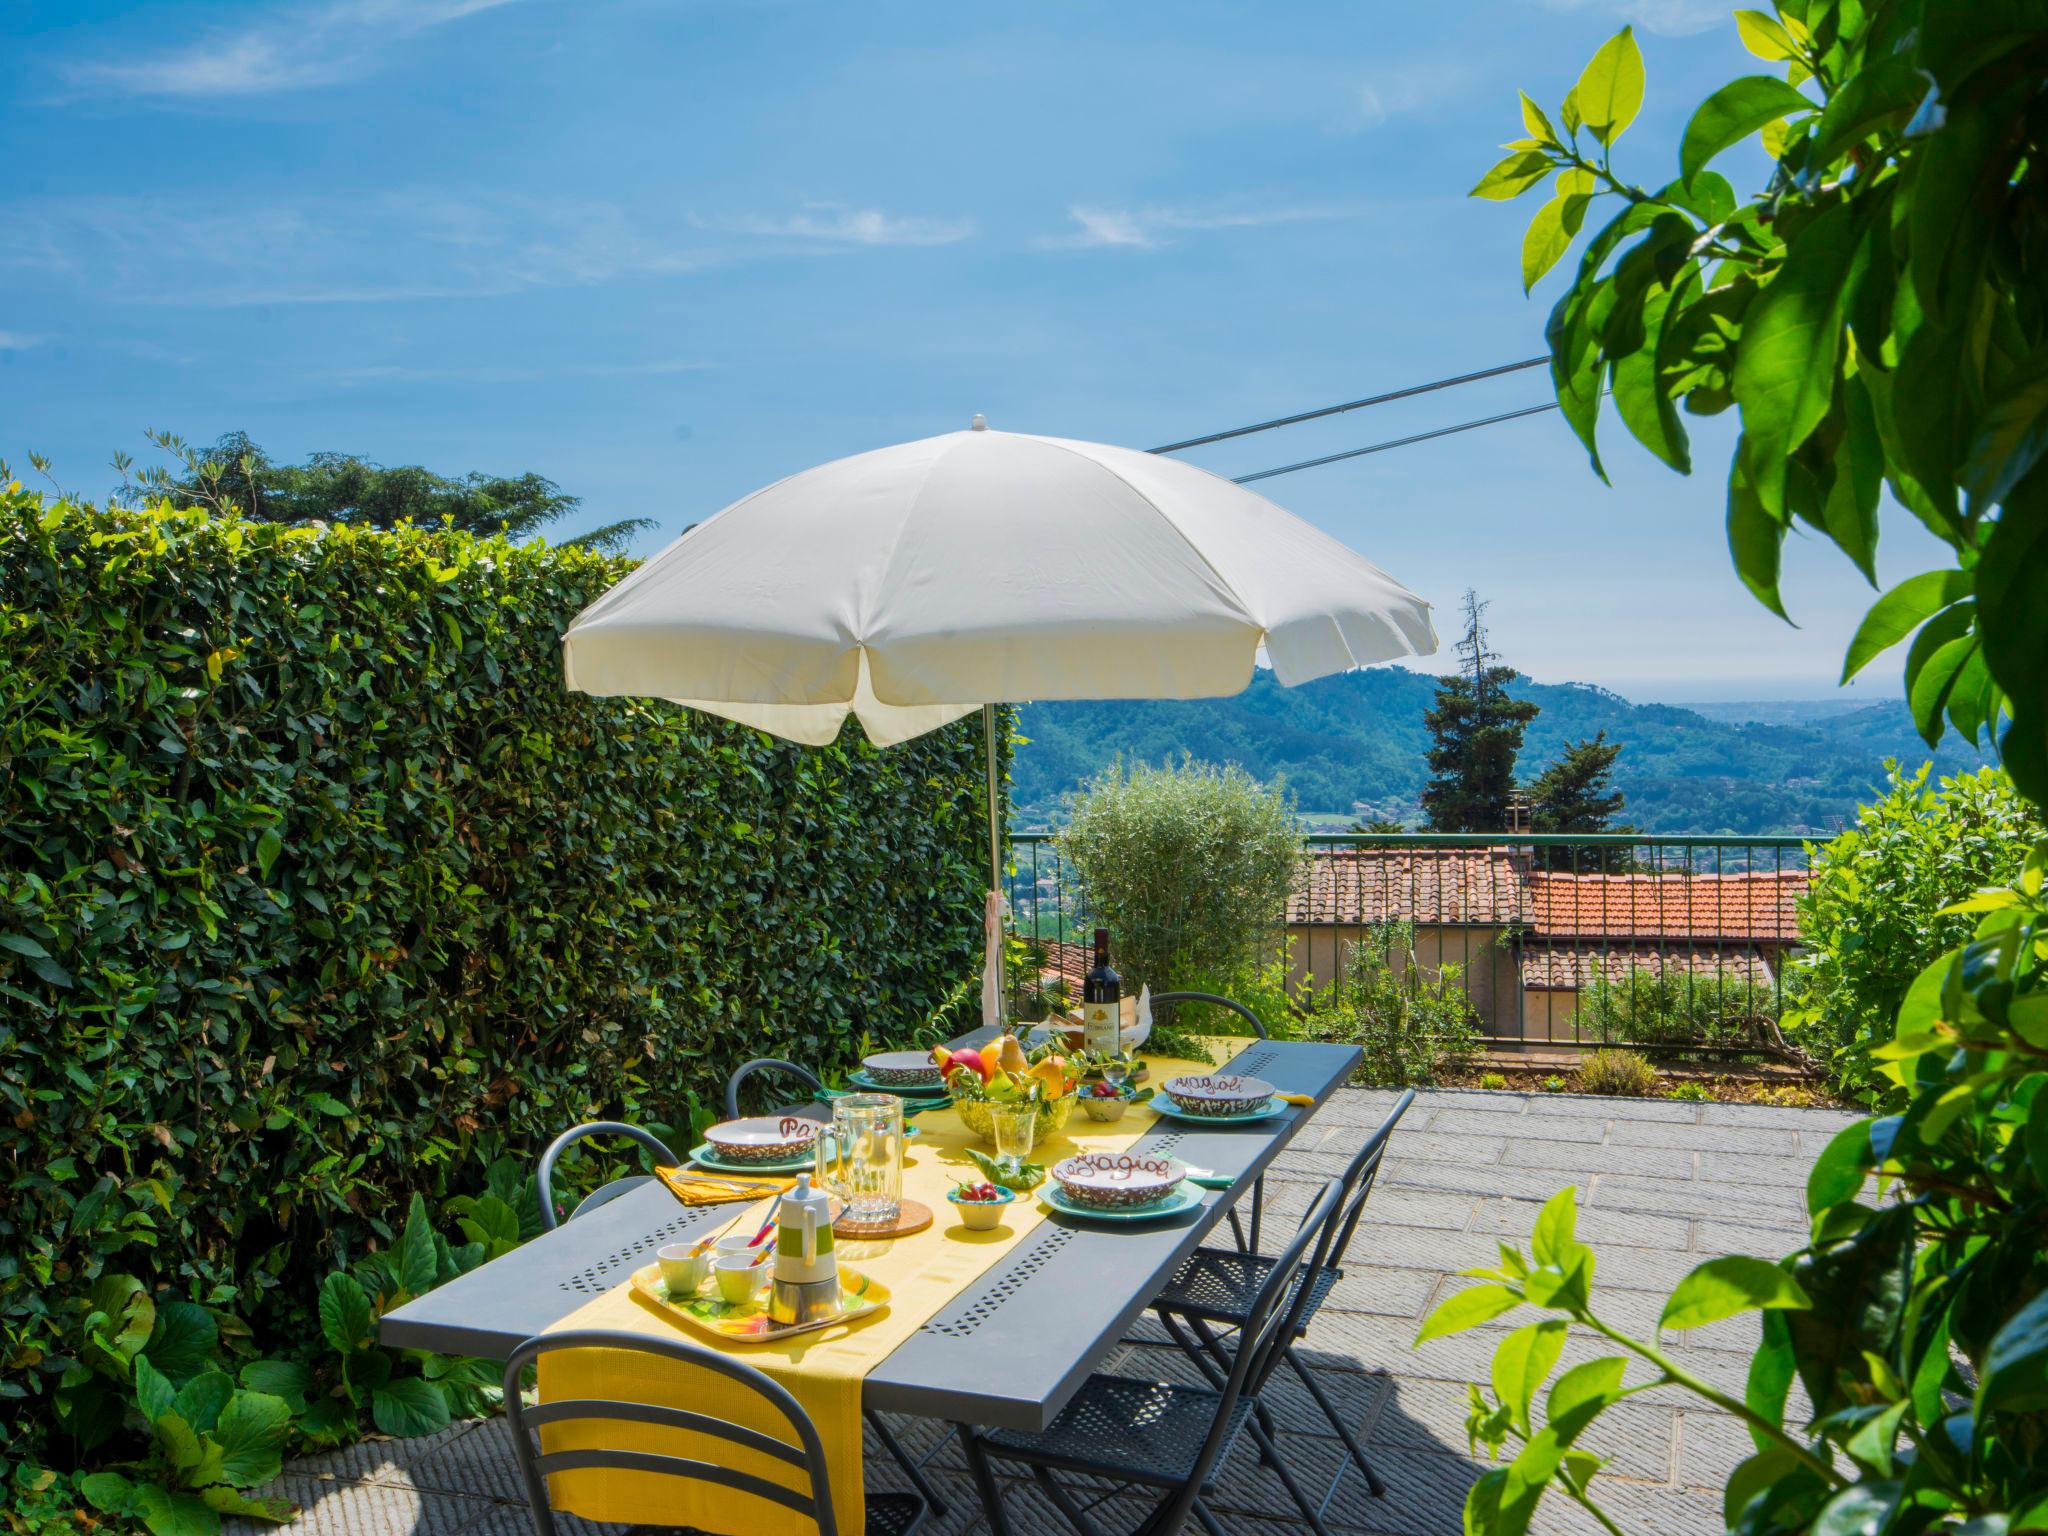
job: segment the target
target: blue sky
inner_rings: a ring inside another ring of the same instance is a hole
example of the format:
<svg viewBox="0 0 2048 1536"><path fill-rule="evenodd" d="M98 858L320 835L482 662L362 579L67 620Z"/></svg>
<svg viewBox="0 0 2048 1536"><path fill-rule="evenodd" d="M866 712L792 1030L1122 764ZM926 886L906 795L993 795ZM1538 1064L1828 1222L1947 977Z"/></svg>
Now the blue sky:
<svg viewBox="0 0 2048 1536"><path fill-rule="evenodd" d="M1463 194L1518 128L1515 89L1552 106L1605 35L1633 21L1647 57L1651 98L1617 159L1639 181L1668 180L1688 108L1722 80L1751 69L1722 7L1693 0L1500 0L1484 4L828 4L789 0L311 0L296 5L15 0L1 15L0 152L11 173L0 246L0 455L49 454L68 489L103 492L116 448L148 458L145 427L204 441L238 427L283 459L326 448L444 470L540 471L586 499L587 522L644 514L668 536L758 485L820 460L963 426L979 410L999 427L1146 445L1536 354L1552 286L1522 298L1516 258L1529 206L1470 202ZM1720 527L1726 424L1702 423L1690 481L1615 439L1606 489L1553 414L1268 482L1261 489L1376 560L1448 615L1468 585L1490 599L1497 646L1538 679L1595 681L1640 699L1815 697L1827 692L1869 591L1832 549L1795 540L1785 585L1797 630L1763 613L1731 576ZM1201 451L1196 461L1232 475L1538 402L1547 385L1527 373ZM1880 552L1886 583L1939 562L1930 540L1897 515ZM1898 691L1889 660L1860 686L1875 697Z"/></svg>

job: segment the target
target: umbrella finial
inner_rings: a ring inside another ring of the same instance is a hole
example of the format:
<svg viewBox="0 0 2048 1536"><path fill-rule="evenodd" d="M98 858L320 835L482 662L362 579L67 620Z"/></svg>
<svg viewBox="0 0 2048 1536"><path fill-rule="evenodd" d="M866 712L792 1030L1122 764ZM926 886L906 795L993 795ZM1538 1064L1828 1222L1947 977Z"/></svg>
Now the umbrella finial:
<svg viewBox="0 0 2048 1536"><path fill-rule="evenodd" d="M977 413L973 416L970 426L970 430L977 431L988 431L987 419L982 413Z"/></svg>

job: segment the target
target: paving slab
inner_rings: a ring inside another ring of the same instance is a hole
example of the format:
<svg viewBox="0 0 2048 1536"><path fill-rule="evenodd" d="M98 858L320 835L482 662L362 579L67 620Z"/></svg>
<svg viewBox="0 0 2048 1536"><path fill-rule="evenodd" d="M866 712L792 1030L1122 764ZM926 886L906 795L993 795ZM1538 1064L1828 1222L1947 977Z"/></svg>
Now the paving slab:
<svg viewBox="0 0 2048 1536"><path fill-rule="evenodd" d="M1579 1236L1598 1251L1595 1294L1603 1318L1648 1338L1671 1285L1705 1259L1737 1251L1775 1257L1798 1246L1806 1228L1802 1186L1813 1159L1850 1116L1836 1111L1475 1091L1421 1092L1397 1134L1344 1263L1345 1271L1298 1351L1390 1488L1388 1499L1372 1499L1354 1468L1337 1483L1327 1518L1340 1536L1438 1536L1458 1530L1465 1491L1485 1466L1466 1452L1467 1383L1488 1380L1494 1347L1533 1310L1415 1349L1418 1323L1437 1300L1468 1283L1456 1271L1495 1264L1500 1240L1524 1246L1541 1203L1567 1184L1580 1188ZM269 1490L304 1506L290 1530L312 1536L523 1536L531 1529L502 1421L484 1421L414 1441L375 1440L295 1461ZM1720 1485L1751 1447L1742 1426L1677 1387L1659 1387L1634 1397L1602 1419L1594 1448L1613 1459L1594 1485L1599 1502L1631 1536L1687 1536L1720 1528ZM1341 1090L1269 1176L1265 1249L1277 1249L1327 1178L1339 1172L1396 1099L1389 1091ZM1220 1472L1213 1514L1230 1536L1289 1536L1305 1528L1282 1486L1245 1443ZM1316 1496L1347 1458L1312 1396L1284 1370L1267 1389L1286 1456ZM940 1425L895 1419L898 1438L922 1456L951 1511L927 1524L928 1536L963 1536L987 1529L959 1446ZM1741 1393L1756 1323L1739 1317L1664 1339L1672 1358L1717 1385ZM1201 1377L1148 1319L1104 1366L1121 1374L1194 1385ZM1064 1528L1040 1489L1010 1467L1001 1477L1014 1529L1034 1535ZM1531 1536L1590 1536L1602 1527L1564 1499L1545 1497ZM868 1476L874 1488L903 1488L903 1476L870 1435ZM1568 1338L1559 1369L1615 1351L1603 1338ZM1116 1496L1098 1511L1106 1527L1129 1526L1146 1505ZM619 1530L560 1517L563 1536ZM1650 1367L1632 1363L1627 1381L1651 1380ZM233 1536L256 1536L258 1528L230 1520Z"/></svg>

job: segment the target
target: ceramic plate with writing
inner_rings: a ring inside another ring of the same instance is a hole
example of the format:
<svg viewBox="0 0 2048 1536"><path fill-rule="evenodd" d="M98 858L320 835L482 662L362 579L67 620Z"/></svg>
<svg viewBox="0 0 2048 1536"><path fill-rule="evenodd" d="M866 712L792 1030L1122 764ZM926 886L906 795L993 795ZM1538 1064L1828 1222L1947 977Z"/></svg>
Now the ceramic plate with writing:
<svg viewBox="0 0 2048 1536"><path fill-rule="evenodd" d="M1150 1101L1152 1108L1161 1115L1190 1123L1214 1126L1251 1124L1271 1120L1287 1113L1290 1107L1278 1099L1269 1099L1264 1106L1246 1113L1224 1115L1188 1112L1161 1094Z"/></svg>
<svg viewBox="0 0 2048 1536"><path fill-rule="evenodd" d="M1088 1221L1127 1223L1151 1221L1181 1215L1202 1205L1203 1190L1182 1182L1163 1200L1147 1205L1125 1208L1104 1208L1073 1204L1055 1185L1048 1184L1039 1190L1039 1199L1049 1210Z"/></svg>

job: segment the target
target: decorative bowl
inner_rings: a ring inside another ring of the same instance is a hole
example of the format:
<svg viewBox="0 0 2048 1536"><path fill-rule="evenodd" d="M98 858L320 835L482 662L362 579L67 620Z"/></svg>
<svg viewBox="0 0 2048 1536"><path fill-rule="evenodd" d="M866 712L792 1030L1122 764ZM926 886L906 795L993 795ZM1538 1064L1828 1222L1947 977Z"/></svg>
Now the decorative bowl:
<svg viewBox="0 0 2048 1536"><path fill-rule="evenodd" d="M1078 1102L1089 1119L1099 1122L1109 1123L1121 1120L1131 1100L1123 1096L1101 1097L1083 1094Z"/></svg>
<svg viewBox="0 0 2048 1536"><path fill-rule="evenodd" d="M769 1163L789 1160L807 1153L822 1127L819 1122L798 1116L762 1116L731 1121L711 1126L704 1133L705 1139L722 1161L729 1163Z"/></svg>
<svg viewBox="0 0 2048 1536"><path fill-rule="evenodd" d="M1185 1176L1185 1167L1172 1158L1140 1154L1098 1152L1069 1157L1052 1166L1048 1173L1065 1197L1076 1205L1104 1209L1125 1209L1153 1204L1168 1197Z"/></svg>
<svg viewBox="0 0 2048 1536"><path fill-rule="evenodd" d="M1061 1097L1044 1101L1039 1105L1034 1135L1034 1146L1042 1146L1051 1138L1063 1131L1070 1118L1077 1095L1071 1092ZM989 1112L994 1106L987 1100L957 1099L953 1107L968 1130L990 1144L994 1143L993 1123Z"/></svg>
<svg viewBox="0 0 2048 1536"><path fill-rule="evenodd" d="M1272 1084L1256 1077L1214 1074L1170 1078L1160 1087L1177 1108L1190 1115L1227 1116L1251 1113L1264 1107L1276 1091Z"/></svg>
<svg viewBox="0 0 2048 1536"><path fill-rule="evenodd" d="M957 1189L948 1192L947 1198L954 1206L964 1227L973 1231L993 1230L1000 1222L1009 1205L1018 1198L1016 1192L1005 1187L998 1186L997 1199L967 1201L960 1197Z"/></svg>
<svg viewBox="0 0 2048 1536"><path fill-rule="evenodd" d="M862 1058L862 1068L869 1081L883 1087L938 1087L942 1085L940 1069L927 1053L916 1051L893 1051L873 1054Z"/></svg>

